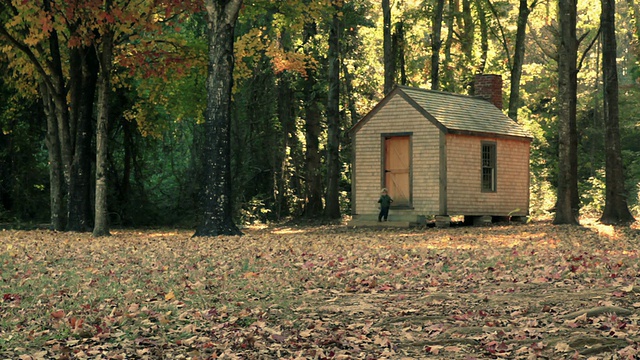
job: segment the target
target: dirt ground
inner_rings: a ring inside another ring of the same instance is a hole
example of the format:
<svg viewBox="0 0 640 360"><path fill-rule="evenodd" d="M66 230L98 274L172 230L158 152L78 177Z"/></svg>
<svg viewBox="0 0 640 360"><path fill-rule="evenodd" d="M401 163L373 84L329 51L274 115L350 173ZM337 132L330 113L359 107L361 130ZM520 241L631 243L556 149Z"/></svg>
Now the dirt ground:
<svg viewBox="0 0 640 360"><path fill-rule="evenodd" d="M111 237L94 239L88 234L41 231L0 231L0 307L0 358L41 359L99 358L104 359L512 359L637 359L640 355L640 262L639 257L640 231L636 226L616 228L586 221L583 226L557 226L540 222L472 227L393 229L352 228L342 225L293 225L245 229L242 237L193 238L190 231L165 229L145 230L113 230Z"/></svg>

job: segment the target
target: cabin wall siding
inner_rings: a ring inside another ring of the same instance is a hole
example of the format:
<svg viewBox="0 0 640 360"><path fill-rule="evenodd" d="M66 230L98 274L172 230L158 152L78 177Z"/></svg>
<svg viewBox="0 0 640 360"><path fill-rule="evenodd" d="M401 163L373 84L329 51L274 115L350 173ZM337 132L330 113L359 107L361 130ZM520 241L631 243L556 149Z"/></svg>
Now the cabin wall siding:
<svg viewBox="0 0 640 360"><path fill-rule="evenodd" d="M449 215L493 215L497 216L516 215L528 215L529 197L529 155L530 145L529 141L512 140L497 138L457 135L450 135L446 136L447 158L447 206ZM483 141L496 142L496 192L481 192L481 147Z"/></svg>
<svg viewBox="0 0 640 360"><path fill-rule="evenodd" d="M399 95L396 95L366 122L357 132L354 139L355 165L356 173L353 178L355 208L354 214L372 214L378 212L378 200L382 186L383 154L383 147L382 135L404 134L411 133L411 159L412 209L402 210L402 214L415 215L422 215L437 214L439 207L439 129L428 120Z"/></svg>

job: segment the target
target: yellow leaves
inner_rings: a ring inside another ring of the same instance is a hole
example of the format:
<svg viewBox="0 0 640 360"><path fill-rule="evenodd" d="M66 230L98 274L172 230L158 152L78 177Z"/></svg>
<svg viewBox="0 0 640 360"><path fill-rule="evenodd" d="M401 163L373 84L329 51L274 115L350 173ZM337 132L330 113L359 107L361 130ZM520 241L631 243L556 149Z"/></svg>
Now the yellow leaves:
<svg viewBox="0 0 640 360"><path fill-rule="evenodd" d="M267 49L266 53L271 59L274 72L278 74L284 71L290 71L299 73L301 75L306 77L307 72L307 68L311 62L311 59L305 55L300 53L290 52L285 51L274 43L272 43ZM315 67L315 64L311 67Z"/></svg>
<svg viewBox="0 0 640 360"><path fill-rule="evenodd" d="M302 53L283 49L280 42L271 34L267 34L264 28L254 28L239 38L234 45L236 55L235 74L240 80L250 77L253 73L253 65L260 56L265 55L271 59L273 70L276 74L286 71L296 72L306 77L307 68L314 68L318 65L312 58Z"/></svg>
<svg viewBox="0 0 640 360"><path fill-rule="evenodd" d="M564 353L566 352L570 352L572 349L570 345L564 342L560 342L556 344L555 348L554 348L556 352L560 352Z"/></svg>
<svg viewBox="0 0 640 360"><path fill-rule="evenodd" d="M625 293L633 293L634 291L634 284L632 283L625 287L620 288L622 289L620 290Z"/></svg>
<svg viewBox="0 0 640 360"><path fill-rule="evenodd" d="M164 299L165 297L165 301L171 301L175 299L176 298L175 294L172 289L169 293L165 294Z"/></svg>

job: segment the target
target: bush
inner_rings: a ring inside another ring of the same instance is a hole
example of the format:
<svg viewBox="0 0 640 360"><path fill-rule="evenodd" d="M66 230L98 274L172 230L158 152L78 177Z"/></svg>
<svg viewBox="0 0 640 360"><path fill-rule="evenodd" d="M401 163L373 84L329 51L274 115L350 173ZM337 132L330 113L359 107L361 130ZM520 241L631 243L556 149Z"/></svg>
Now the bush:
<svg viewBox="0 0 640 360"><path fill-rule="evenodd" d="M606 187L604 179L605 179L605 172L602 168L596 171L596 175L579 184L579 190L581 201L581 208L580 210L581 216L594 217L599 217L602 213L605 203L605 193Z"/></svg>

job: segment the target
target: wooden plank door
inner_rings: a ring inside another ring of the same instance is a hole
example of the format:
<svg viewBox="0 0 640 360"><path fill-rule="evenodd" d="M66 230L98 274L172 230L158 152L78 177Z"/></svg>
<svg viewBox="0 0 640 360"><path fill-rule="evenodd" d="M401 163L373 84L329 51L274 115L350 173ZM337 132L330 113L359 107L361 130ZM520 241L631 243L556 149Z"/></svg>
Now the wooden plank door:
<svg viewBox="0 0 640 360"><path fill-rule="evenodd" d="M411 206L411 192L410 169L411 165L410 148L410 136L392 136L385 138L384 143L385 150L384 169L384 185L388 190L390 195L394 201L393 206Z"/></svg>

